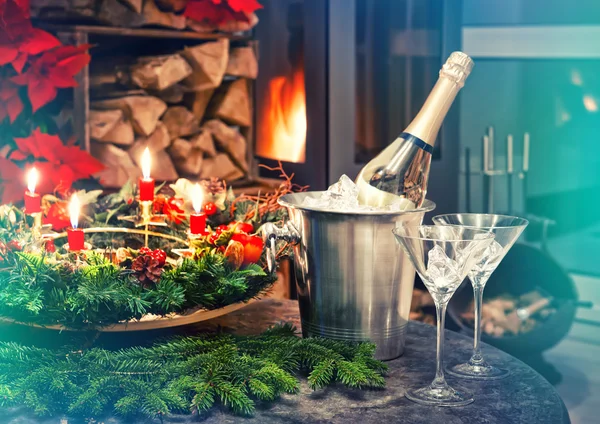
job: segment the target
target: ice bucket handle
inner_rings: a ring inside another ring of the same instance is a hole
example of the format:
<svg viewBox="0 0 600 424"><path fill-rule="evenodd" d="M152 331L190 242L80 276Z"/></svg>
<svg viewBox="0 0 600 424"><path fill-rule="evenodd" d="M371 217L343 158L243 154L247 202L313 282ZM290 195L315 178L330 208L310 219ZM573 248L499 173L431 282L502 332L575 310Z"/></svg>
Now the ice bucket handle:
<svg viewBox="0 0 600 424"><path fill-rule="evenodd" d="M272 223L265 223L262 228L262 233L266 248L267 260L267 264L269 272L274 272L276 265L276 253L277 255L276 244L277 240L283 240L293 245L300 243L300 234L291 222L287 221L281 228Z"/></svg>

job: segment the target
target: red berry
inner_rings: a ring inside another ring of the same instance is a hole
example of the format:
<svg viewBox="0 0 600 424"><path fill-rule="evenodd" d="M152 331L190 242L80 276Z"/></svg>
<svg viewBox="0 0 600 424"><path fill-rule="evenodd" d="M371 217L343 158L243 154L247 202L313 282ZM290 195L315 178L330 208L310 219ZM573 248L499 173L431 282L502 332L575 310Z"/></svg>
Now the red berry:
<svg viewBox="0 0 600 424"><path fill-rule="evenodd" d="M150 255L158 262L160 266L164 266L166 262L167 257L166 252L160 249L154 249L156 250L152 251Z"/></svg>
<svg viewBox="0 0 600 424"><path fill-rule="evenodd" d="M52 253L56 252L56 249L55 244L53 239L46 239L44 243L45 252Z"/></svg>
<svg viewBox="0 0 600 424"><path fill-rule="evenodd" d="M229 226L222 224L217 227L215 231L216 232L219 234L230 229Z"/></svg>
<svg viewBox="0 0 600 424"><path fill-rule="evenodd" d="M254 232L254 228L252 224L244 222L232 222L229 227L235 227L235 232L238 233L243 233L250 234Z"/></svg>
<svg viewBox="0 0 600 424"><path fill-rule="evenodd" d="M9 250L14 251L21 251L22 249L22 247L20 243L16 240L11 240L8 244L7 246Z"/></svg>
<svg viewBox="0 0 600 424"><path fill-rule="evenodd" d="M209 235L207 240L209 244L214 244L218 238L220 234L220 232L218 233L216 232Z"/></svg>
<svg viewBox="0 0 600 424"><path fill-rule="evenodd" d="M212 202L207 202L204 206L204 212L209 216L214 215L216 212L217 214L217 206Z"/></svg>
<svg viewBox="0 0 600 424"><path fill-rule="evenodd" d="M139 254L142 255L148 255L152 253L152 250L147 247L143 247L139 249Z"/></svg>

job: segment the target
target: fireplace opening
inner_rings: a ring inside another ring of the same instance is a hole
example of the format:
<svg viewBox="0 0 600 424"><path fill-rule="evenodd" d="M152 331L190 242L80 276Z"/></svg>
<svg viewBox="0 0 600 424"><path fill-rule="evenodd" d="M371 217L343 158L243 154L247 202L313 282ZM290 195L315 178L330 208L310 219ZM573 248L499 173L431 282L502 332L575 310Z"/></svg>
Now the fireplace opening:
<svg viewBox="0 0 600 424"><path fill-rule="evenodd" d="M283 0L281 1L266 1L265 15L261 16L262 26L258 27L259 32L262 28L265 33L259 33L261 78L257 82L257 126L255 148L256 155L267 161L279 161L290 164L300 164L306 161L306 143L307 127L304 59L304 21L303 0Z"/></svg>
<svg viewBox="0 0 600 424"><path fill-rule="evenodd" d="M306 102L304 72L302 66L296 66L289 76L278 76L271 79L268 86L268 93L265 101L264 110L261 115L260 129L257 140L256 152L260 157L288 162L301 163L305 161L307 121L306 114Z"/></svg>

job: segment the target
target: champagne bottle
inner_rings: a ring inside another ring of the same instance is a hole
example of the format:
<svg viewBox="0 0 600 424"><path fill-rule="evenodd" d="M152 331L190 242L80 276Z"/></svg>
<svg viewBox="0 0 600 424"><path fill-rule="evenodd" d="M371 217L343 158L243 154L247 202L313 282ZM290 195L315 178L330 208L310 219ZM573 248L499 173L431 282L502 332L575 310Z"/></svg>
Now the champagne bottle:
<svg viewBox="0 0 600 424"><path fill-rule="evenodd" d="M469 56L461 52L453 52L440 70L439 78L418 114L401 135L361 170L356 180L359 190L359 203L377 207L384 207L395 203L402 210L420 207L425 198L432 152L434 143L442 123L455 98L473 68L473 61Z"/></svg>

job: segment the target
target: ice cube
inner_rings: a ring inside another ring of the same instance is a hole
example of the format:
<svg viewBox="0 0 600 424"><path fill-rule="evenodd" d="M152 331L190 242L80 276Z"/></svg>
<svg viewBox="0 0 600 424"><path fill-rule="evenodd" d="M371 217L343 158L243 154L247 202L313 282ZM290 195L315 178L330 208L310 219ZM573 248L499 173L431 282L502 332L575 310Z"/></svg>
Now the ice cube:
<svg viewBox="0 0 600 424"><path fill-rule="evenodd" d="M435 245L428 253L427 272L427 277L425 282L433 285L432 291L439 292L452 292L459 286L463 279L459 273L459 267L457 262L448 257L443 249L439 245Z"/></svg>
<svg viewBox="0 0 600 424"><path fill-rule="evenodd" d="M305 206L322 209L327 209L332 207L330 197L322 195L317 197L306 196L303 200L302 204Z"/></svg>
<svg viewBox="0 0 600 424"><path fill-rule="evenodd" d="M348 176L344 174L340 178L337 182L332 185L327 189L327 193L333 198L340 199L356 200L357 202L359 190L357 186Z"/></svg>
<svg viewBox="0 0 600 424"><path fill-rule="evenodd" d="M485 250L481 258L472 268L469 272L470 278L473 283L480 282L485 283L491 274L497 267L502 260L506 252L502 246L497 241L493 240L489 246Z"/></svg>

